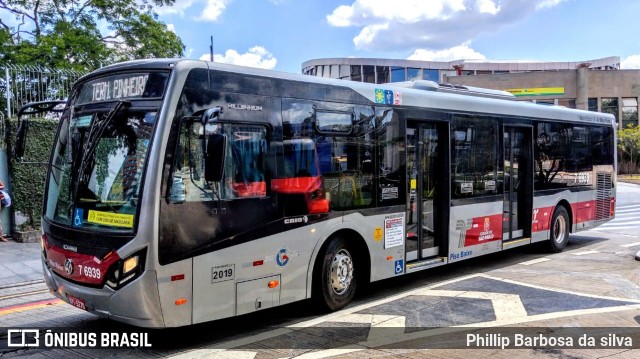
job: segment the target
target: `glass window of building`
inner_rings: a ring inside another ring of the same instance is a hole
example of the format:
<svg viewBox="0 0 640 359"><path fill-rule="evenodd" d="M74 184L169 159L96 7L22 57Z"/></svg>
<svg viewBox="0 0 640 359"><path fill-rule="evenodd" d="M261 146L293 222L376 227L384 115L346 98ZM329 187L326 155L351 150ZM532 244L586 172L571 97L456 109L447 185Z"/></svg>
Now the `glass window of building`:
<svg viewBox="0 0 640 359"><path fill-rule="evenodd" d="M439 82L439 71L434 69L423 69L423 79L432 81L437 82Z"/></svg>
<svg viewBox="0 0 640 359"><path fill-rule="evenodd" d="M406 81L405 67L391 67L391 82L401 82Z"/></svg>
<svg viewBox="0 0 640 359"><path fill-rule="evenodd" d="M407 68L407 78L409 81L420 80L422 79L422 69L416 68Z"/></svg>
<svg viewBox="0 0 640 359"><path fill-rule="evenodd" d="M389 71L389 67L387 66L376 66L376 82L377 84L381 84L390 82L389 79L390 76Z"/></svg>
<svg viewBox="0 0 640 359"><path fill-rule="evenodd" d="M622 110L622 127L624 128L631 125L636 127L638 124L638 103L636 98L622 98L623 105Z"/></svg>
<svg viewBox="0 0 640 359"><path fill-rule="evenodd" d="M596 98L588 98L588 110L591 111L598 111L598 99Z"/></svg>
<svg viewBox="0 0 640 359"><path fill-rule="evenodd" d="M351 65L350 69L351 73L350 76L352 81L362 81L362 70L360 65Z"/></svg>
<svg viewBox="0 0 640 359"><path fill-rule="evenodd" d="M602 98L601 101L601 112L605 113L609 113L615 116L617 122L618 120L618 99L616 98Z"/></svg>
<svg viewBox="0 0 640 359"><path fill-rule="evenodd" d="M363 81L369 83L375 83L375 66L371 65L363 65Z"/></svg>
<svg viewBox="0 0 640 359"><path fill-rule="evenodd" d="M574 99L558 99L558 104L559 106L563 106L568 108L572 108L575 109L576 107L576 100Z"/></svg>

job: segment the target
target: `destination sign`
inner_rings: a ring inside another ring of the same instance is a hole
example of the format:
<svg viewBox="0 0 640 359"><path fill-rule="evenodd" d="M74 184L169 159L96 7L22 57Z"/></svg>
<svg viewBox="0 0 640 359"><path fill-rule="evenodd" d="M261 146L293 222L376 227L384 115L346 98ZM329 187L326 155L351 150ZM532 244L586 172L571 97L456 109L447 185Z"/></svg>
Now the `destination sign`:
<svg viewBox="0 0 640 359"><path fill-rule="evenodd" d="M78 97L74 104L79 104L128 99L161 97L166 86L168 75L167 73L124 73L102 77L82 84L80 92Z"/></svg>
<svg viewBox="0 0 640 359"><path fill-rule="evenodd" d="M141 97L144 92L146 83L148 79L148 75L138 75L129 77L114 79L107 79L103 81L92 83L92 102L133 97Z"/></svg>

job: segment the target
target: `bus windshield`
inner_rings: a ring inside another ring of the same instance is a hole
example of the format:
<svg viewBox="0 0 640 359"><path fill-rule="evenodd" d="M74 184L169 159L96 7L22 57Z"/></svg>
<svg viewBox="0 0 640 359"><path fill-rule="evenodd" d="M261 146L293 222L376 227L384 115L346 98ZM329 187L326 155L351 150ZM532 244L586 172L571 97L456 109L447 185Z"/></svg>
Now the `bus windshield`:
<svg viewBox="0 0 640 359"><path fill-rule="evenodd" d="M157 109L134 109L128 101L115 102L80 106L65 113L52 159L52 166L48 180L48 195L46 201L45 217L56 223L74 227L110 229L115 230L133 230L141 184L141 177L145 164L153 125L156 119Z"/></svg>

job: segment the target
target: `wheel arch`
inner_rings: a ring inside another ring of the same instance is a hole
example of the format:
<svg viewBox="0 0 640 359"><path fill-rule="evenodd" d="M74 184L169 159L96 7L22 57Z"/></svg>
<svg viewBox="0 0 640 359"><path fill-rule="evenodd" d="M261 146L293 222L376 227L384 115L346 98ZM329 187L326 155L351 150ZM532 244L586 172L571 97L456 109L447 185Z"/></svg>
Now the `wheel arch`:
<svg viewBox="0 0 640 359"><path fill-rule="evenodd" d="M556 205L552 214L555 212L556 208L560 207L560 206L564 207L567 212L569 216L569 220L570 222L568 227L570 233L574 233L573 229L574 217L573 209L571 205L567 199L561 199ZM553 216L551 216L549 220L551 221ZM549 240L551 237L551 235L549 235Z"/></svg>
<svg viewBox="0 0 640 359"><path fill-rule="evenodd" d="M314 286L314 282L318 277L318 273L322 267L322 258L332 240L337 237L345 238L349 241L350 245L353 245L355 250L353 254L358 264L357 269L359 273L357 279L360 284L366 284L370 282L371 256L369 249L363 236L355 230L346 228L336 230L326 237L325 239L315 252L312 258L308 272L307 299L312 296Z"/></svg>

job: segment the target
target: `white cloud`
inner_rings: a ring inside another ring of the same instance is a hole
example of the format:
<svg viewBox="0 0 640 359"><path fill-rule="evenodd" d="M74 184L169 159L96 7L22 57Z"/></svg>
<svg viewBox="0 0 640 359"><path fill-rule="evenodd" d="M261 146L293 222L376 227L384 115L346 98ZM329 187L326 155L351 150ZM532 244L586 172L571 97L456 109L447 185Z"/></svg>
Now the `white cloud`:
<svg viewBox="0 0 640 359"><path fill-rule="evenodd" d="M539 1L537 5L536 4L536 9L550 8L555 6L564 1L566 0L542 0L544 1Z"/></svg>
<svg viewBox="0 0 640 359"><path fill-rule="evenodd" d="M408 60L435 61L469 60L483 60L487 58L484 55L474 50L467 45L469 44L464 44L447 49L435 51L426 49L416 49L413 54L408 57Z"/></svg>
<svg viewBox="0 0 640 359"><path fill-rule="evenodd" d="M333 13L327 16L327 21L334 26L361 26L370 24L375 21L397 21L401 23L411 23L425 19L430 19L447 18L460 11L464 11L466 7L463 0L431 0L427 2L423 0L407 0L397 1L390 7L388 0L356 0L352 5L342 5L336 8Z"/></svg>
<svg viewBox="0 0 640 359"><path fill-rule="evenodd" d="M620 68L623 69L640 69L640 55L632 55L625 58L621 61Z"/></svg>
<svg viewBox="0 0 640 359"><path fill-rule="evenodd" d="M194 19L196 20L216 22L220 16L224 11L232 0L178 0L171 6L154 7L154 10L160 15L172 15L174 14L183 17L188 9L198 6L202 6L201 14Z"/></svg>
<svg viewBox="0 0 640 359"><path fill-rule="evenodd" d="M232 0L207 0L207 3L205 7L201 16L196 19L200 20L211 21L216 21L218 18L226 8L227 4Z"/></svg>
<svg viewBox="0 0 640 359"><path fill-rule="evenodd" d="M174 24L167 24L166 27L167 25L167 30L171 31L172 32L176 33L176 29Z"/></svg>
<svg viewBox="0 0 640 359"><path fill-rule="evenodd" d="M341 27L356 27L361 29L353 40L355 48L373 51L395 51L409 48L430 49L448 49L473 40L480 34L487 32L494 32L510 24L525 18L539 9L553 7L565 0L545 0L541 2L526 0L396 0L390 5L388 0L352 0L351 5L340 5L325 17L330 26Z"/></svg>
<svg viewBox="0 0 640 359"><path fill-rule="evenodd" d="M194 0L181 0L174 2L173 6L163 6L159 7L157 6L153 8L159 15L163 15L176 14L180 16L184 16L184 12L194 4Z"/></svg>
<svg viewBox="0 0 640 359"><path fill-rule="evenodd" d="M479 0L477 1L479 12L482 13L486 13L490 14L495 15L500 11L500 6L495 4L493 0Z"/></svg>
<svg viewBox="0 0 640 359"><path fill-rule="evenodd" d="M233 49L226 50L225 54L214 54L214 61L217 62L267 69L274 69L277 63L277 59L271 53L261 46L254 46L245 53L241 54ZM200 57L201 60L210 60L210 54L205 54Z"/></svg>

